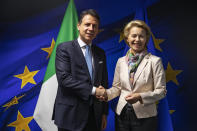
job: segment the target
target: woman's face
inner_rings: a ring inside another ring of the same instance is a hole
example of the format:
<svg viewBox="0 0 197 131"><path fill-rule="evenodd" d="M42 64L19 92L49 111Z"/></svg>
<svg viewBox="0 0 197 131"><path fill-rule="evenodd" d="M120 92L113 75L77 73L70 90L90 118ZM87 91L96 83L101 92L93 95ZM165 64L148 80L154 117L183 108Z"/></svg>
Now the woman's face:
<svg viewBox="0 0 197 131"><path fill-rule="evenodd" d="M142 52L144 49L145 51L146 46L146 42L147 38L146 37L146 33L144 29L139 27L134 26L134 27L131 28L128 36L127 42L128 42L131 49L132 53L134 53L134 54Z"/></svg>

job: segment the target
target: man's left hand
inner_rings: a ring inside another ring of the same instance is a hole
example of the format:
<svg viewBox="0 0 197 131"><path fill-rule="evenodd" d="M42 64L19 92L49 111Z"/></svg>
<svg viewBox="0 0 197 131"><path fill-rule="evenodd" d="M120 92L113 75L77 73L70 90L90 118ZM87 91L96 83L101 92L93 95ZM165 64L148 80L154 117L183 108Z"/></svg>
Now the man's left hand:
<svg viewBox="0 0 197 131"><path fill-rule="evenodd" d="M107 125L107 116L106 115L102 115L102 121L101 126L101 130L105 130L105 129Z"/></svg>

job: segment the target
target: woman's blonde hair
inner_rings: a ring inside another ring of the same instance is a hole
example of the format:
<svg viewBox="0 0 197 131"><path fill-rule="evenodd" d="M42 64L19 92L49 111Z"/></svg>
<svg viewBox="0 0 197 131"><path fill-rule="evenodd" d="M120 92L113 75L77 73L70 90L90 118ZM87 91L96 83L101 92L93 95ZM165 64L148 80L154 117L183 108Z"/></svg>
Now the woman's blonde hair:
<svg viewBox="0 0 197 131"><path fill-rule="evenodd" d="M150 28L144 21L138 20L133 20L129 22L125 27L123 31L124 35L124 39L127 44L129 45L127 41L130 31L131 28L134 27L139 27L145 30L146 32L146 45L147 45L151 36L151 32Z"/></svg>

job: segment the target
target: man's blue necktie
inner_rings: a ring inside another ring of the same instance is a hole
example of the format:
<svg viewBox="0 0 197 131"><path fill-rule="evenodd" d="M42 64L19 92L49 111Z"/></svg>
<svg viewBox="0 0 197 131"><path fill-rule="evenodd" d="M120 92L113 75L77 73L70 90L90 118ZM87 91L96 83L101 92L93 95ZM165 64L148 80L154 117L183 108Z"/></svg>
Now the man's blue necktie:
<svg viewBox="0 0 197 131"><path fill-rule="evenodd" d="M88 45L86 45L86 49L85 56L86 62L88 66L88 69L92 80L92 73L93 75L92 68L92 54L91 56L90 46Z"/></svg>

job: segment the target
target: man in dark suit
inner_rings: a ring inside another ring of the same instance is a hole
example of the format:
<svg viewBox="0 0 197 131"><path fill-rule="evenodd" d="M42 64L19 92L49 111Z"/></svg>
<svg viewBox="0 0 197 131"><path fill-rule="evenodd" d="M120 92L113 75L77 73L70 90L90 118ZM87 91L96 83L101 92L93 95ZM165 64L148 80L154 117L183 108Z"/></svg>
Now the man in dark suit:
<svg viewBox="0 0 197 131"><path fill-rule="evenodd" d="M106 102L102 102L97 99L99 95L104 93L108 85L108 77L106 65L106 59L104 51L96 46L92 44L92 40L95 38L98 33L99 27L99 17L95 10L90 9L84 11L81 13L77 27L79 32L79 36L78 39L73 41L62 43L57 47L56 54L56 72L58 83L58 89L54 109L53 118L55 121L55 123L58 127L58 131L100 131L106 128L108 109L108 105ZM87 53L90 48L89 54Z"/></svg>

